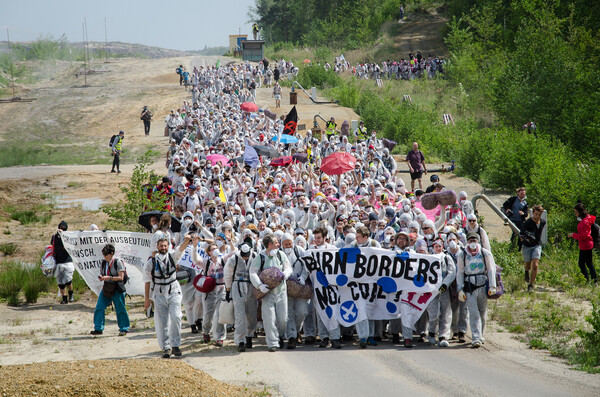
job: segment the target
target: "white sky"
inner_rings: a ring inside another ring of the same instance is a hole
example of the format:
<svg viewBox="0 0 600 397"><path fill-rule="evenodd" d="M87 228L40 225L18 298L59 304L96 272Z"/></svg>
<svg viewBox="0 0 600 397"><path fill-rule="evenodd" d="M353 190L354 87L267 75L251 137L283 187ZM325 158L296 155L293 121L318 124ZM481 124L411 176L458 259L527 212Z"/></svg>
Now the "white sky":
<svg viewBox="0 0 600 397"><path fill-rule="evenodd" d="M37 39L41 35L52 34L56 39L64 33L69 41L76 42L82 41L82 25L84 16L87 20L88 41L105 41L104 17L107 21L108 41L117 41L142 44L180 50L200 50L207 46L228 46L228 34L238 34L241 28L241 33L251 35L251 26L247 15L249 7L254 5L254 0L220 0L216 1L198 0L176 1L152 0L0 0L0 41L6 41L6 28L9 28L11 41L29 41Z"/></svg>

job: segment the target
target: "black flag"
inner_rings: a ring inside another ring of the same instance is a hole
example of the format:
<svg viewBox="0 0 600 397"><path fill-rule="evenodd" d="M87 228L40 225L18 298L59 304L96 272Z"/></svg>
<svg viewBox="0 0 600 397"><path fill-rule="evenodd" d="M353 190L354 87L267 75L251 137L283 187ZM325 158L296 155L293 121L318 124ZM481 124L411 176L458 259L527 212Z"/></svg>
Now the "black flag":
<svg viewBox="0 0 600 397"><path fill-rule="evenodd" d="M284 127L283 134L293 135L296 131L297 126L298 122L298 117L295 105L285 118L284 123Z"/></svg>

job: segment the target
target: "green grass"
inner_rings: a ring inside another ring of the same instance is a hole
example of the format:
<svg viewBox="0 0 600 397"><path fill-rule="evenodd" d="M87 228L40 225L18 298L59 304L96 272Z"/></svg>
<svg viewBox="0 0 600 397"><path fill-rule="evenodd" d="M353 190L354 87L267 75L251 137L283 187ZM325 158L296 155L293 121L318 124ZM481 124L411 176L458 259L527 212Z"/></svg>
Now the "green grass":
<svg viewBox="0 0 600 397"><path fill-rule="evenodd" d="M0 252L5 255L7 256L11 256L17 252L18 250L18 246L14 243L2 243L4 244L0 244Z"/></svg>
<svg viewBox="0 0 600 397"><path fill-rule="evenodd" d="M111 160L108 146L102 149L99 144L71 145L56 145L45 142L35 141L27 141L13 142L9 141L0 147L0 167L23 166L27 166L43 164L56 165L83 164L109 164Z"/></svg>
<svg viewBox="0 0 600 397"><path fill-rule="evenodd" d="M10 205L3 207L4 211L8 213L10 217L10 219L18 221L23 225L37 223L48 224L52 217L52 215L49 211L51 208L51 206L43 204L39 204L32 207L17 207Z"/></svg>

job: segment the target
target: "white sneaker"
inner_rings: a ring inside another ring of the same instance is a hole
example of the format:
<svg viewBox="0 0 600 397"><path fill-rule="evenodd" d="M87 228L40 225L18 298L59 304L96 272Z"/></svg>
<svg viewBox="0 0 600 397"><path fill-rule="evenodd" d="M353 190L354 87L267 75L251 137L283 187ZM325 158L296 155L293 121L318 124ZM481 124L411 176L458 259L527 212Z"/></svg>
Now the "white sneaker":
<svg viewBox="0 0 600 397"><path fill-rule="evenodd" d="M444 339L439 341L439 346L442 347L449 347L449 342L446 340Z"/></svg>
<svg viewBox="0 0 600 397"><path fill-rule="evenodd" d="M433 346L434 346L438 343L437 342L434 336L429 336L428 341L429 339L429 343Z"/></svg>
<svg viewBox="0 0 600 397"><path fill-rule="evenodd" d="M482 345L481 341L477 340L475 341L473 341L471 345L472 348L478 348L482 346Z"/></svg>

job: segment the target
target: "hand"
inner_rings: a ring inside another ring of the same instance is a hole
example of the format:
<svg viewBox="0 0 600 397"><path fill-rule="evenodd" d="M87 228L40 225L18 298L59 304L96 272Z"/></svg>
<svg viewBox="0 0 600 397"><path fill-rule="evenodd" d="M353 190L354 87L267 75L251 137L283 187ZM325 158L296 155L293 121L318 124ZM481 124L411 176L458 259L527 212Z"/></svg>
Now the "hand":
<svg viewBox="0 0 600 397"><path fill-rule="evenodd" d="M146 310L150 307L151 303L150 299L145 299L144 304L144 310Z"/></svg>
<svg viewBox="0 0 600 397"><path fill-rule="evenodd" d="M304 278L300 277L298 280L298 282L299 284L304 286L306 282Z"/></svg>
<svg viewBox="0 0 600 397"><path fill-rule="evenodd" d="M465 294L462 290L458 292L458 300L461 302L465 302L466 300L466 296Z"/></svg>
<svg viewBox="0 0 600 397"><path fill-rule="evenodd" d="M228 290L227 289L225 299L227 302L231 302L232 299L230 295L230 291Z"/></svg>
<svg viewBox="0 0 600 397"><path fill-rule="evenodd" d="M492 296L492 295L496 294L496 288L494 287L490 287L488 291L488 296Z"/></svg>
<svg viewBox="0 0 600 397"><path fill-rule="evenodd" d="M447 290L447 286L444 284L443 283L439 289L439 292L442 293L446 292Z"/></svg>
<svg viewBox="0 0 600 397"><path fill-rule="evenodd" d="M266 284L262 284L259 286L259 290L263 293L267 293L271 290L270 289Z"/></svg>

